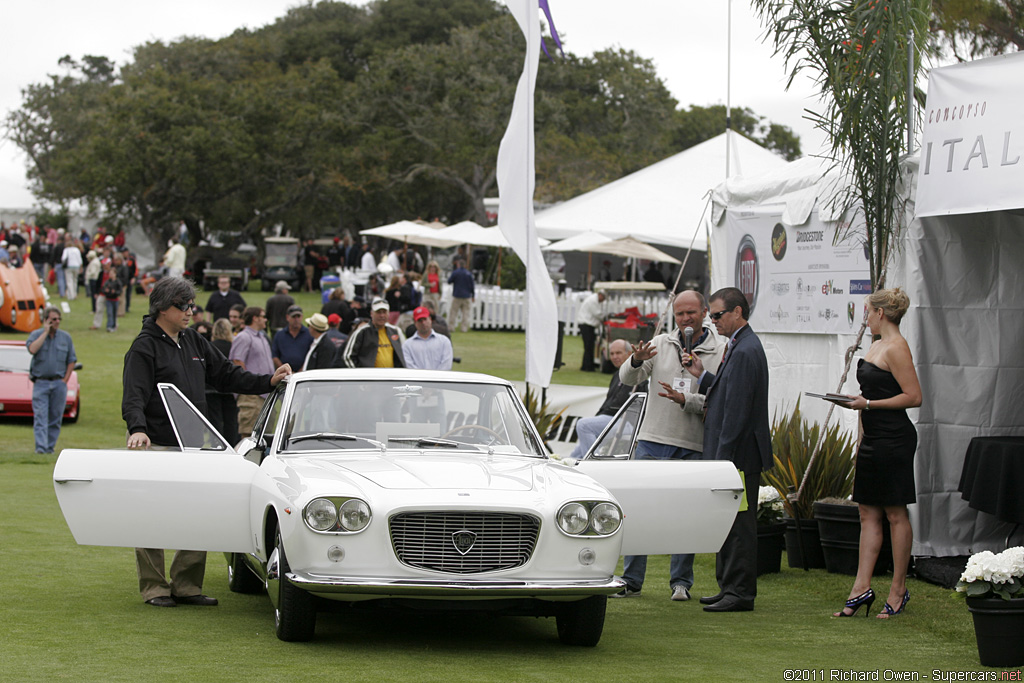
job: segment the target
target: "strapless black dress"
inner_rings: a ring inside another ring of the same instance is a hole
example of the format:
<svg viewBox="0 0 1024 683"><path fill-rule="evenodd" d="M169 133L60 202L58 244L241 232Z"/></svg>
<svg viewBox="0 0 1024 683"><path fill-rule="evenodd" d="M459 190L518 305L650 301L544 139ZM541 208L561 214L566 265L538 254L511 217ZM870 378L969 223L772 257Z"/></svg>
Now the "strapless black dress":
<svg viewBox="0 0 1024 683"><path fill-rule="evenodd" d="M853 498L858 503L879 506L910 504L916 502L916 494L913 461L917 444L917 433L905 410L878 409L861 411L863 437L857 454ZM863 397L873 401L889 398L902 393L902 389L891 372L881 369L872 363L861 359L858 364L857 375Z"/></svg>

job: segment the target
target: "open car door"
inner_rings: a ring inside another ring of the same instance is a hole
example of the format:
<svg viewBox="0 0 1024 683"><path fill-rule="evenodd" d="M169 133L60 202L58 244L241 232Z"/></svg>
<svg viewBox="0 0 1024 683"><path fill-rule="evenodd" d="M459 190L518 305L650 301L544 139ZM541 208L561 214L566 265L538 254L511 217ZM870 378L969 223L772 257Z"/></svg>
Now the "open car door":
<svg viewBox="0 0 1024 683"><path fill-rule="evenodd" d="M254 552L250 523L250 488L260 467L236 454L223 438L175 386L161 383L158 388L178 439L180 450L129 451L124 449L98 450L67 449L60 453L53 475L56 494L69 528L78 544L93 545L240 552Z"/></svg>
<svg viewBox="0 0 1024 683"><path fill-rule="evenodd" d="M609 489L621 505L623 512L623 534L622 555L637 555L718 552L732 525L743 493L743 482L733 463L726 461L675 460L633 460L636 436L643 419L646 394L632 394L577 467Z"/></svg>

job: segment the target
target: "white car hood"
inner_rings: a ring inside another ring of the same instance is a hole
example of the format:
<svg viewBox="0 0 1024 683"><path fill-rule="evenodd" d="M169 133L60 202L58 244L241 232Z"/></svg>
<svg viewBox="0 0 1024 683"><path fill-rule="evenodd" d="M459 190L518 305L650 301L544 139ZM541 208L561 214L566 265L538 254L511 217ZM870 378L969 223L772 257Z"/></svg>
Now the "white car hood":
<svg viewBox="0 0 1024 683"><path fill-rule="evenodd" d="M413 453L389 455L365 459L344 459L322 458L312 459L306 463L320 468L320 478L327 477L332 470L336 476L357 475L384 489L448 489L510 491L531 491L538 487L537 476L547 462L540 459L504 456L468 456L464 454L447 456L442 455Z"/></svg>

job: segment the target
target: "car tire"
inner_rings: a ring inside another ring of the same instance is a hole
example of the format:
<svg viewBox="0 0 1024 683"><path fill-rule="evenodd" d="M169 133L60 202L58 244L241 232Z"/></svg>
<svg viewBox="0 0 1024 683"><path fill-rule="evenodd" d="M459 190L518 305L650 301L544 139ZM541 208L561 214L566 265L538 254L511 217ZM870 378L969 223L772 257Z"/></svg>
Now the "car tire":
<svg viewBox="0 0 1024 683"><path fill-rule="evenodd" d="M276 546L279 556L280 570L278 603L275 612L275 623L276 635L280 640L288 642L299 642L310 641L315 636L316 608L315 596L293 585L286 577L289 568L279 528L276 535Z"/></svg>
<svg viewBox="0 0 1024 683"><path fill-rule="evenodd" d="M233 593L252 594L261 592L264 586L262 582L247 564L242 553L228 553L228 587Z"/></svg>
<svg viewBox="0 0 1024 683"><path fill-rule="evenodd" d="M556 619L557 629L560 642L567 645L592 647L597 645L602 635L605 618L607 602L607 596L602 595L588 597L582 600L564 603L560 604Z"/></svg>

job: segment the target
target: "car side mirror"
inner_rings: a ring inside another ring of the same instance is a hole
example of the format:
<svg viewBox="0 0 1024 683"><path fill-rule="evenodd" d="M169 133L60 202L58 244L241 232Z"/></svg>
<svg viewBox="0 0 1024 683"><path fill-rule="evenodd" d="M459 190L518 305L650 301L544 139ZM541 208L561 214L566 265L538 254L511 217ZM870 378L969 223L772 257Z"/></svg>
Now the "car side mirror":
<svg viewBox="0 0 1024 683"><path fill-rule="evenodd" d="M251 448L242 455L244 459L259 465L261 464L266 455L266 447L262 445L256 445L255 447Z"/></svg>

